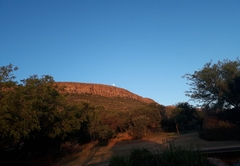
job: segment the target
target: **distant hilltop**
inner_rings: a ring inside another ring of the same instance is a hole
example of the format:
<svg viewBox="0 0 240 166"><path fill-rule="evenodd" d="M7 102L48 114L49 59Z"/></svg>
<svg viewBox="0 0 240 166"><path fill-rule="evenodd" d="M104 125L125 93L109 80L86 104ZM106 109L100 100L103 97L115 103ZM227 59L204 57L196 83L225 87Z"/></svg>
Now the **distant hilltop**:
<svg viewBox="0 0 240 166"><path fill-rule="evenodd" d="M98 95L106 97L121 97L134 99L145 103L155 103L155 101L149 98L144 98L140 96L122 88L117 87L113 86L100 84L86 83L68 82L57 82L55 83L59 86L63 86L68 93L83 94L87 94Z"/></svg>

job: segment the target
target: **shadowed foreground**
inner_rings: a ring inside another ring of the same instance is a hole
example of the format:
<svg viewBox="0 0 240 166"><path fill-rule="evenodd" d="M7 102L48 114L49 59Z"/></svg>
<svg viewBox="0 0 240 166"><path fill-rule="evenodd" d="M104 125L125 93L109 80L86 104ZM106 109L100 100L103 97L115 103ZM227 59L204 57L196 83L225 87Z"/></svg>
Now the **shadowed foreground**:
<svg viewBox="0 0 240 166"><path fill-rule="evenodd" d="M177 146L194 147L206 152L209 151L219 149L223 149L227 150L229 148L240 148L240 141L206 141L199 138L197 132L191 132L193 133L185 134L175 135L168 137L161 135L152 137L146 140L130 140L118 142L111 141L107 146L99 146L94 148L93 144L88 144L81 152L74 154L69 155L65 157L54 165L61 166L80 166L78 165L87 166L108 166L108 161L111 156L116 154L121 155L127 154L134 148L146 148L151 151L157 150L161 146L163 146L170 142Z"/></svg>

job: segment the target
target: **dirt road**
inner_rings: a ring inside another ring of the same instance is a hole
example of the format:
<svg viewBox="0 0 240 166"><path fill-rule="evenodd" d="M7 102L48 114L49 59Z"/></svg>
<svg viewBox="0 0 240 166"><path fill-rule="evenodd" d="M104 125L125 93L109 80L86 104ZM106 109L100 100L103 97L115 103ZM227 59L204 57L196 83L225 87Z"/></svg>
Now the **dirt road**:
<svg viewBox="0 0 240 166"><path fill-rule="evenodd" d="M161 146L163 146L169 141L173 140L174 145L179 146L190 146L202 149L222 147L233 146L240 146L240 141L206 141L199 138L197 132L192 132L194 133L175 135L166 137L162 135L154 136L150 138L143 140L130 140L117 142L115 141L109 142L108 146L99 146L94 149L93 144L90 144L81 151L81 152L64 157L60 162L56 163L57 166L107 166L109 158L114 154L115 156L116 154L123 155L129 153L131 149L136 148L140 148L144 147L150 150L155 150Z"/></svg>

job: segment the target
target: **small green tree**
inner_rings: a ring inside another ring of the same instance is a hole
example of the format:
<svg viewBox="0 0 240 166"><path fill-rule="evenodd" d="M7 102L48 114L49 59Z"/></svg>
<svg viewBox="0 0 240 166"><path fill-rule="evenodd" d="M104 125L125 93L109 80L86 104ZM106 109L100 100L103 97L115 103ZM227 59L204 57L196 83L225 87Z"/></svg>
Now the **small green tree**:
<svg viewBox="0 0 240 166"><path fill-rule="evenodd" d="M96 140L103 141L107 141L115 136L115 132L109 125L109 124L104 123L103 118L102 116L101 118L101 111L99 112L100 111L96 109L88 113L88 121L89 119L88 125L88 129L92 142L95 142Z"/></svg>
<svg viewBox="0 0 240 166"><path fill-rule="evenodd" d="M0 67L0 89L2 93L6 88L10 87L11 89L11 87L16 85L17 83L18 82L14 81L16 77L14 76L13 72L18 70L18 67L15 66L11 64L8 65Z"/></svg>
<svg viewBox="0 0 240 166"><path fill-rule="evenodd" d="M141 107L132 111L131 111L130 115L132 122L135 118L139 119L136 117L147 117L146 122L145 121L147 128L148 129L154 131L159 130L161 126L160 125L161 117L160 112L157 107L157 106L150 105L150 106Z"/></svg>
<svg viewBox="0 0 240 166"><path fill-rule="evenodd" d="M177 104L175 109L173 110L172 117L176 122L176 123L180 125L180 126L184 131L194 126L196 121L196 108L193 107L193 106L186 102L182 102Z"/></svg>
<svg viewBox="0 0 240 166"><path fill-rule="evenodd" d="M161 126L160 125L161 117L160 112L158 108L158 105L154 104L153 105L149 105L147 106L141 107L132 111L131 110L129 122L130 132L132 136L138 139L140 139L144 137L149 131L159 131Z"/></svg>
<svg viewBox="0 0 240 166"><path fill-rule="evenodd" d="M149 120L151 120L145 115L141 115L134 117L132 120L133 126L131 126L131 134L133 137L137 139L142 139L145 135L146 137L147 131L147 125L149 124Z"/></svg>

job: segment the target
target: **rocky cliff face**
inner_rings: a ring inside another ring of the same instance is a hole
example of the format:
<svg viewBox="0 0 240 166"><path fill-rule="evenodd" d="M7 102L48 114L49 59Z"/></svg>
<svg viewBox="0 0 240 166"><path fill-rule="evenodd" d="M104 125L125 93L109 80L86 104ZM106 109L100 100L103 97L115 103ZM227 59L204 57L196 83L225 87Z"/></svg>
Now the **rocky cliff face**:
<svg viewBox="0 0 240 166"><path fill-rule="evenodd" d="M106 85L100 84L81 83L70 82L57 82L55 83L59 86L64 86L67 92L72 93L83 94L87 94L98 95L108 97L123 97L130 98L147 103L150 103L155 102L155 101L149 98L144 98L129 91L124 89L113 86Z"/></svg>

